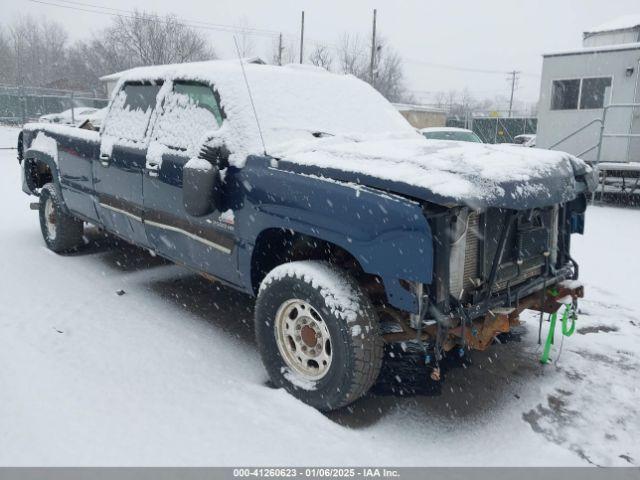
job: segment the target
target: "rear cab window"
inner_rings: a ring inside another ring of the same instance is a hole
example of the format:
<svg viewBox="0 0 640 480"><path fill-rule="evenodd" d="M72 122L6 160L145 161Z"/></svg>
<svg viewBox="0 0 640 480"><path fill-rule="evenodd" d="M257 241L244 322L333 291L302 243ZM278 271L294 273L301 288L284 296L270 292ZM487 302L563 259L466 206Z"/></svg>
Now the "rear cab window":
<svg viewBox="0 0 640 480"><path fill-rule="evenodd" d="M102 131L104 135L131 142L143 142L147 135L151 117L156 107L157 97L161 87L161 82L153 83L128 83L123 86L114 98Z"/></svg>
<svg viewBox="0 0 640 480"><path fill-rule="evenodd" d="M175 149L186 151L198 148L207 133L219 129L223 123L225 115L221 108L218 94L211 86L196 82L182 81L174 81L172 90L166 94L161 107L161 113L156 123L152 136L152 140Z"/></svg>

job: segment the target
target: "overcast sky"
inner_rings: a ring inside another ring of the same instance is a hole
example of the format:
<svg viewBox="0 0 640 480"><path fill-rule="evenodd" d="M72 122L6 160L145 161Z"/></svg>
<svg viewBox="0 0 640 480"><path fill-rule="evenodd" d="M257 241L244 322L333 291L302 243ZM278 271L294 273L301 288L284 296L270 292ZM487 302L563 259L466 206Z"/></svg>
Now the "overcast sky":
<svg viewBox="0 0 640 480"><path fill-rule="evenodd" d="M636 0L532 0L527 2L519 0L399 0L393 1L336 0L148 0L76 0L81 3L128 10L138 8L163 14L174 13L187 20L196 20L226 25L247 24L252 27L283 33L298 42L301 9L305 11L305 33L309 43L316 41L336 44L344 31L370 36L372 9L378 9L378 30L403 57L408 86L419 99L422 93L467 88L478 98L508 95L510 85L505 74L460 70L522 71L516 97L526 101L535 101L538 96L541 53L580 47L583 31L620 15L640 13L640 2ZM69 29L72 39L87 37L110 21L109 16L35 3L29 0L18 0L3 8L2 23L21 12L43 15L58 21ZM220 57L233 56L232 33L203 30L212 40ZM273 40L270 36L255 36L255 53L264 56L269 54ZM50 3L63 4L55 0L41 0ZM74 8L85 8L75 3Z"/></svg>

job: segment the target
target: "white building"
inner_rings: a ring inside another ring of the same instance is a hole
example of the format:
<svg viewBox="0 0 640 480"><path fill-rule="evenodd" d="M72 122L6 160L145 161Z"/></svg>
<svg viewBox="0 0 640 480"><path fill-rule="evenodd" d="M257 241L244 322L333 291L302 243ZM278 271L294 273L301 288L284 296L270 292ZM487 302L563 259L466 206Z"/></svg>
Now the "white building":
<svg viewBox="0 0 640 480"><path fill-rule="evenodd" d="M626 107L605 107L609 105L640 103L640 15L623 17L594 28L583 33L583 49L545 54L543 58L543 64L538 115L537 147L552 148L566 151L591 161L596 161L598 143L601 123L596 119L602 119L606 109L604 133L621 135L602 139L601 162L640 162L640 138L631 138L623 135L640 134L640 108Z"/></svg>
<svg viewBox="0 0 640 480"><path fill-rule="evenodd" d="M418 105L398 103L393 103L394 106L412 126L418 129L430 127L444 127L446 124L447 115L443 109L422 105Z"/></svg>

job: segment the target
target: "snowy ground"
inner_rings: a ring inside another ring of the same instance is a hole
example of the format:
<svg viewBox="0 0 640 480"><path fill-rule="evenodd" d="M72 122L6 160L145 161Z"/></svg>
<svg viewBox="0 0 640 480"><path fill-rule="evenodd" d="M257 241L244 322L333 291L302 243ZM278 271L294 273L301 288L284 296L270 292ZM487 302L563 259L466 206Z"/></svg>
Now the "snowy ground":
<svg viewBox="0 0 640 480"><path fill-rule="evenodd" d="M590 208L585 238L576 237L574 249L586 287L578 333L566 340L558 364L545 366L538 364L537 319L530 314L523 342L495 346L487 352L474 354L474 366L449 373L443 396L404 398L368 396L346 410L326 416L269 387L252 339L252 299L206 281L133 247L116 245L93 234L89 245L80 253L62 257L46 250L39 231L37 213L28 209L29 198L21 192L15 150L0 151L0 465L188 465L285 464L344 465L640 465L640 300L635 283L639 269L640 211L600 207ZM14 146L17 130L1 127L0 148Z"/></svg>

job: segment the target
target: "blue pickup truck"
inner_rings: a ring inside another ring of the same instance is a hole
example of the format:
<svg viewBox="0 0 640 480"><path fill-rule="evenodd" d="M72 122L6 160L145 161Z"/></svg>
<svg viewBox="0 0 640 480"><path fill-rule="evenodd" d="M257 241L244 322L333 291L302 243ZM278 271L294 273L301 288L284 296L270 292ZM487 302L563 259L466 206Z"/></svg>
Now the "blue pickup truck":
<svg viewBox="0 0 640 480"><path fill-rule="evenodd" d="M518 323L518 313L527 308L553 312L557 296L579 298L578 266L570 254L570 234L583 232L587 195L593 187L592 170L579 159L560 152L424 139L378 92L358 79L303 66L281 67L218 61L132 69L122 74L99 132L51 124L26 124L19 137L19 152L25 193L37 196L41 228L46 245L56 253L80 248L85 224L90 224L215 280L256 297L255 338L272 383L320 410L342 408L367 393L385 367L392 377L399 358L409 354L424 371L424 382L441 382L440 364L447 355L459 355L468 349L485 350L497 336Z"/></svg>

